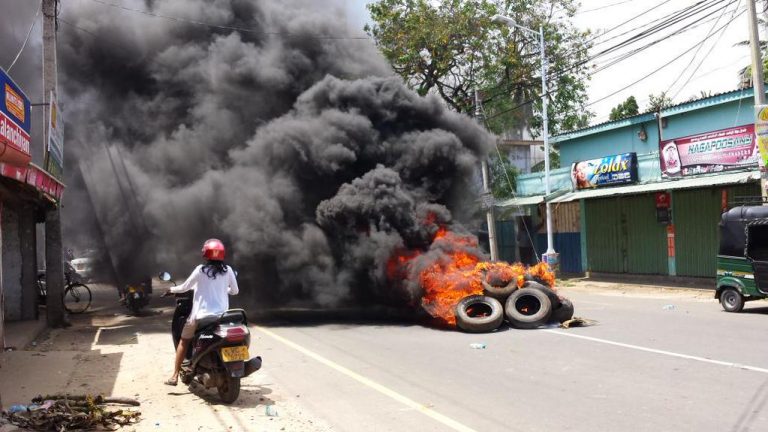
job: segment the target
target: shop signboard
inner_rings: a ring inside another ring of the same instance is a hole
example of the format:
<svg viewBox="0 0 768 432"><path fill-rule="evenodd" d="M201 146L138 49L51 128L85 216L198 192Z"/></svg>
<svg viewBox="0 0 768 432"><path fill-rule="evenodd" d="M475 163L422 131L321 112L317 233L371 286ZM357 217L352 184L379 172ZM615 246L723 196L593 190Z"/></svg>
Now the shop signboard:
<svg viewBox="0 0 768 432"><path fill-rule="evenodd" d="M56 97L52 90L50 93L50 99L49 137L47 145L47 153L46 168L49 173L58 179L62 179L63 163L64 120L59 109Z"/></svg>
<svg viewBox="0 0 768 432"><path fill-rule="evenodd" d="M623 153L590 160L577 162L572 164L571 177L574 189L578 190L598 187L632 183L638 181L637 168L637 160L636 153Z"/></svg>
<svg viewBox="0 0 768 432"><path fill-rule="evenodd" d="M660 142L660 166L663 177L674 177L719 172L748 167L757 165L759 158L754 123L742 126L724 129Z"/></svg>
<svg viewBox="0 0 768 432"><path fill-rule="evenodd" d="M29 100L23 92L6 73L1 67L0 69L0 161L18 166L26 166L31 160L30 148L31 114L31 105Z"/></svg>

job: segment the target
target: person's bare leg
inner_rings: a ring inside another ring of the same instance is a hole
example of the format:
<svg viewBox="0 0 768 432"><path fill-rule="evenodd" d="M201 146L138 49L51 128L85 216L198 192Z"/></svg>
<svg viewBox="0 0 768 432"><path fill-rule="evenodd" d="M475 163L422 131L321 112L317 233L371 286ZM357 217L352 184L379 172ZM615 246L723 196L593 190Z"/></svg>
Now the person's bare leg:
<svg viewBox="0 0 768 432"><path fill-rule="evenodd" d="M189 343L189 339L181 339L178 345L175 358L174 371L171 377L166 383L175 383L177 382L183 360L184 360L187 349Z"/></svg>

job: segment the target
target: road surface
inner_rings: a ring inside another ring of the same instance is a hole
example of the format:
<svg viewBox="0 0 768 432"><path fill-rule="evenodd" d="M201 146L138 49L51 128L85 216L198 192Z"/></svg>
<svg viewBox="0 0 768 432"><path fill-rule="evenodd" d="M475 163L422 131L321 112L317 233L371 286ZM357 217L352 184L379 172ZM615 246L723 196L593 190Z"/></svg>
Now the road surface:
<svg viewBox="0 0 768 432"><path fill-rule="evenodd" d="M241 399L232 406L221 405L213 391L162 386L161 382L171 371L172 347L168 330L171 313L170 300L154 298L149 312L142 317L128 317L107 288L96 289L95 310L75 319L71 329L55 330L29 349L5 354L0 372L0 386L6 406L39 394L59 391L100 393L136 397L142 401L143 421L127 430L390 431L586 431L613 430L652 431L768 431L768 346L765 342L768 310L765 302L749 303L745 314L725 314L707 292L590 290L582 286L562 290L575 302L576 315L599 321L597 326L564 330L555 328L524 331L505 329L491 334L475 335L405 324L311 323L286 322L253 325L251 353L264 356L264 368L244 381ZM472 349L471 343L486 343L486 349Z"/></svg>

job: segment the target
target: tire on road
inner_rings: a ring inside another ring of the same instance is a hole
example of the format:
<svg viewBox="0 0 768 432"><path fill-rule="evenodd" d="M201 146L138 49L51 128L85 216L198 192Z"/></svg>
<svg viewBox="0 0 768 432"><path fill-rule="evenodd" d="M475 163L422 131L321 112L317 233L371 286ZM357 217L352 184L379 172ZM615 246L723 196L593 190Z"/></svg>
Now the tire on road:
<svg viewBox="0 0 768 432"><path fill-rule="evenodd" d="M552 304L550 298L543 290L529 287L520 289L511 294L507 300L505 306L505 314L510 324L514 327L520 329L532 329L548 323L552 314Z"/></svg>
<svg viewBox="0 0 768 432"><path fill-rule="evenodd" d="M742 311L745 302L743 296L737 289L730 287L724 289L720 294L720 302L724 310L728 312L738 312Z"/></svg>
<svg viewBox="0 0 768 432"><path fill-rule="evenodd" d="M485 295L495 298L501 302L505 301L508 296L517 289L516 281L513 280L504 286L494 286L484 280L481 280Z"/></svg>
<svg viewBox="0 0 768 432"><path fill-rule="evenodd" d="M534 281L528 281L524 283L523 288L530 288L537 289L543 292L547 295L550 300L553 310L559 309L560 305L560 299L557 294L553 289L546 285L542 283Z"/></svg>
<svg viewBox="0 0 768 432"><path fill-rule="evenodd" d="M569 299L563 298L560 302L560 307L554 310L552 314L551 321L553 322L562 323L572 318L574 314L574 308L573 304Z"/></svg>
<svg viewBox="0 0 768 432"><path fill-rule="evenodd" d="M457 326L464 331L475 333L488 332L497 329L500 325L504 318L503 307L500 301L492 297L484 295L474 295L463 298L455 307L455 313Z"/></svg>

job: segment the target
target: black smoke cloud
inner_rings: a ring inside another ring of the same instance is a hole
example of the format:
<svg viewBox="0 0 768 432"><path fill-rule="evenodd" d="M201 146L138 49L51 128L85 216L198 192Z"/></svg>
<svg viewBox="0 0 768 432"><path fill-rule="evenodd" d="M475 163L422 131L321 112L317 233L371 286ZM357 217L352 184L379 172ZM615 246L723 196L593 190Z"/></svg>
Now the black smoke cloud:
<svg viewBox="0 0 768 432"><path fill-rule="evenodd" d="M218 25L214 28L139 14L84 1L66 3L63 17L72 24L62 28L59 41L68 126L69 176L82 172L112 258L125 280L166 266L185 273L198 260L200 244L208 237L220 237L228 244L242 276L261 297L279 301L301 301L327 306L350 302L412 302L419 292L393 292L386 280L385 266L395 249L428 249L435 227L425 223L430 214L459 230L462 211L473 203L470 181L492 138L470 119L449 111L436 97L420 98L393 75L370 41L343 38L346 26L338 21L340 6L326 1L321 8L308 1L194 0L145 1L144 8L154 14ZM65 220L75 232L79 213L89 206L65 205Z"/></svg>

